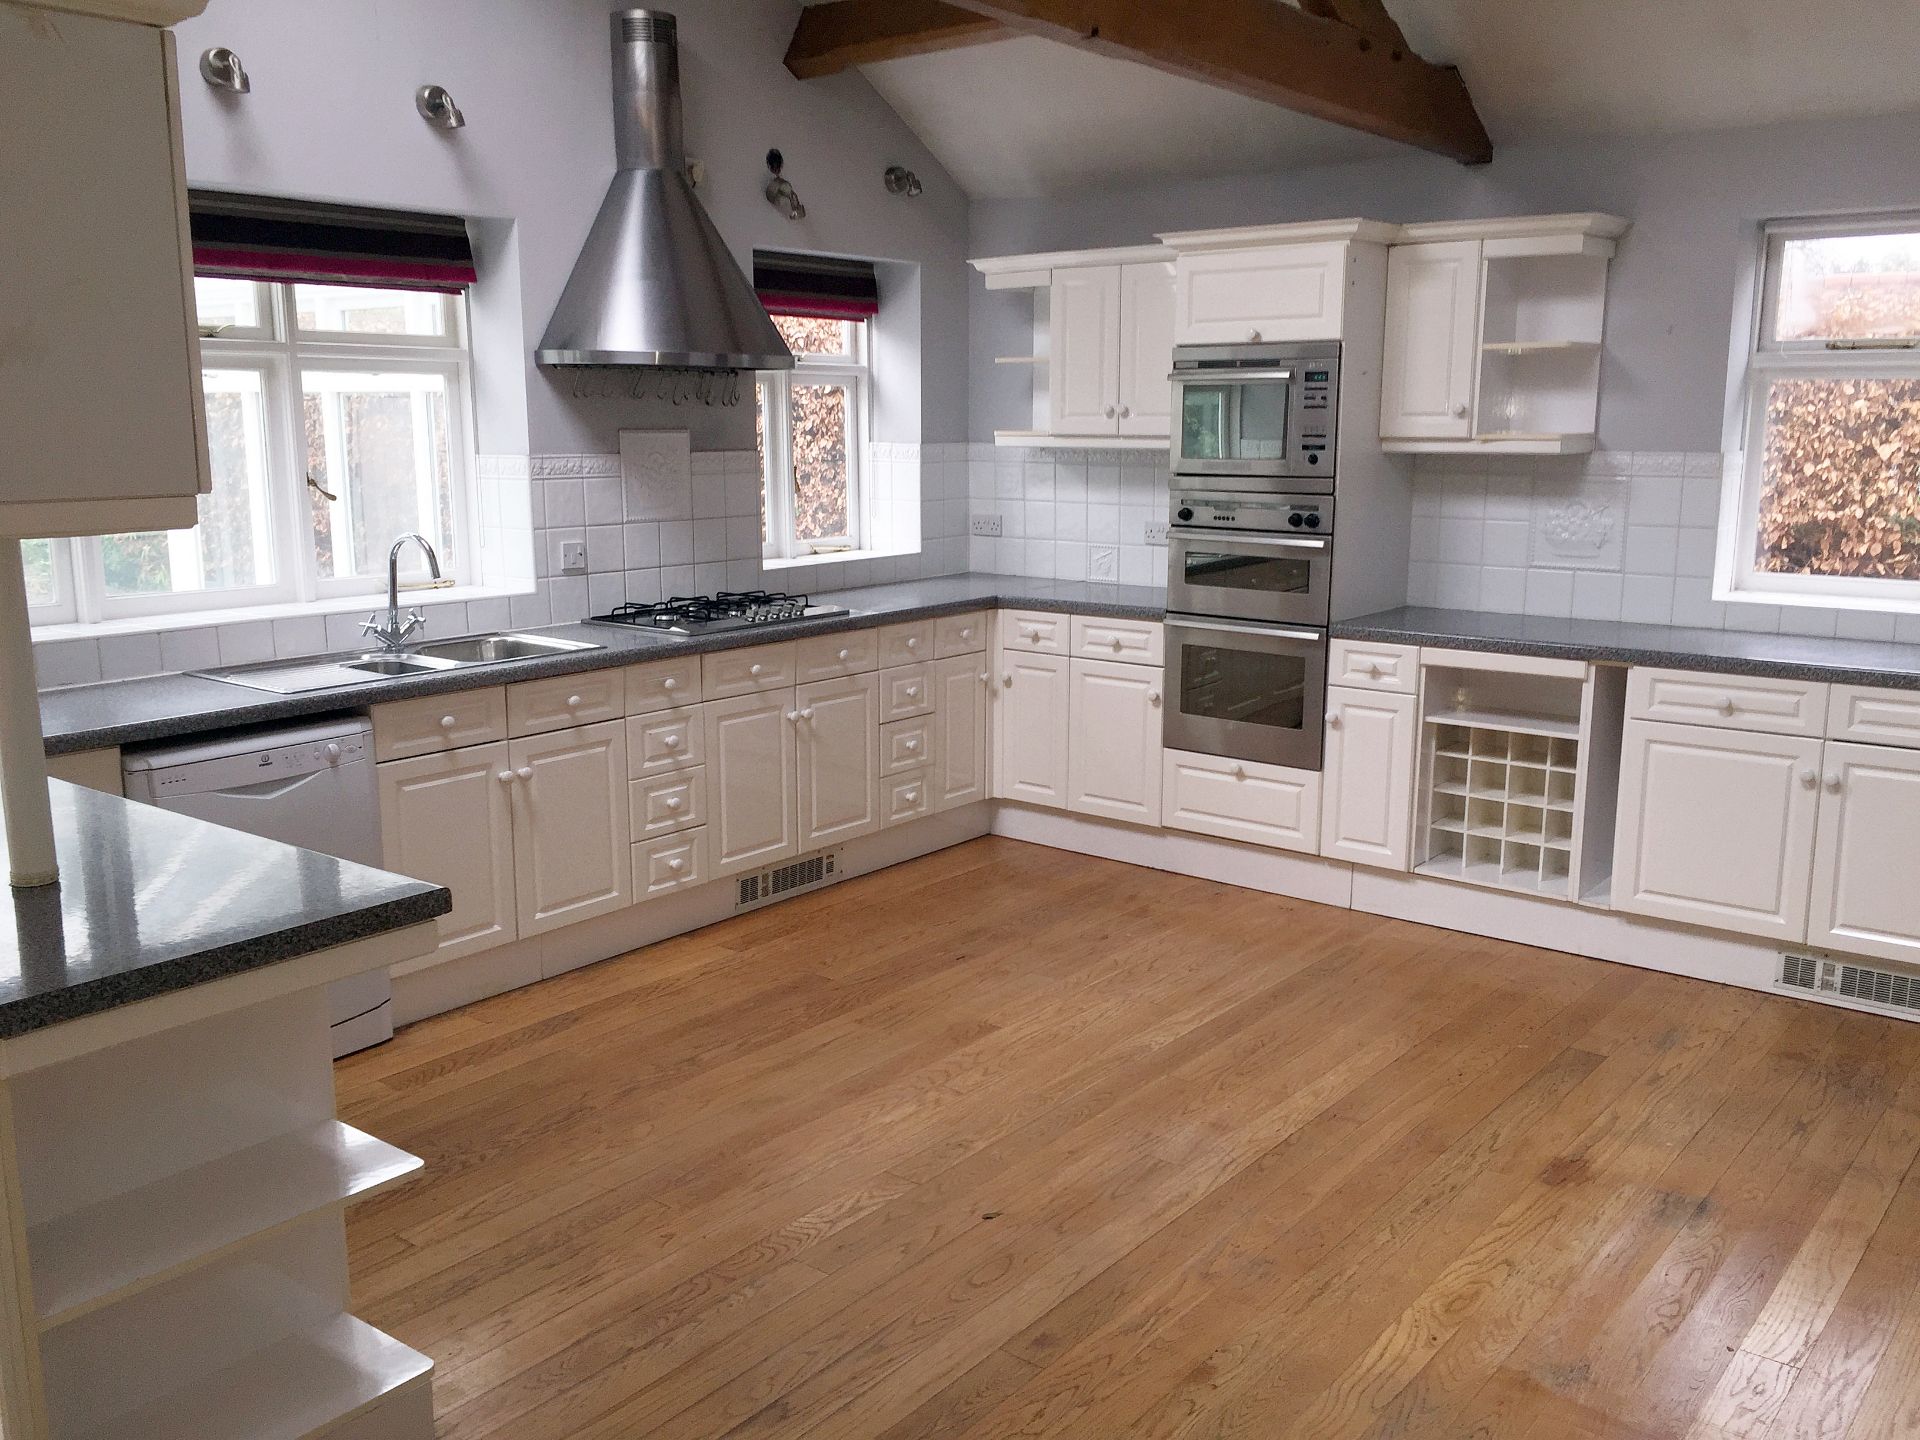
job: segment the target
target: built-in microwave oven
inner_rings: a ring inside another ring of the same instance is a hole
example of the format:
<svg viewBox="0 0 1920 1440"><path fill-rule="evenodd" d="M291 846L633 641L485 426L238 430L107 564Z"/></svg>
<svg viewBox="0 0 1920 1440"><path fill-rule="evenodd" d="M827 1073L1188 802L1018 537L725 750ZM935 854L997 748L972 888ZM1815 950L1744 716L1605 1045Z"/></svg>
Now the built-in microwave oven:
<svg viewBox="0 0 1920 1440"><path fill-rule="evenodd" d="M1273 344L1182 346L1173 351L1172 483L1177 490L1202 481L1210 488L1240 492L1334 492L1341 357L1338 341Z"/></svg>

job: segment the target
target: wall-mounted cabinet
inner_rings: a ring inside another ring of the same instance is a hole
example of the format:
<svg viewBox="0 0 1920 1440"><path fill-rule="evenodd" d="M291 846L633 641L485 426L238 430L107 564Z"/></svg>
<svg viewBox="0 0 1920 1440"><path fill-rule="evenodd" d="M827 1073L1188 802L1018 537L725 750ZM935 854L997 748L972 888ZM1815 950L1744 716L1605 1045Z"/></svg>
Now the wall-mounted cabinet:
<svg viewBox="0 0 1920 1440"><path fill-rule="evenodd" d="M1154 247L975 260L990 289L1034 291L1033 353L996 358L998 364L1027 371L1031 424L996 432L996 443L1015 446L1066 444L1091 447L1165 447L1171 418L1169 373L1174 327L1173 267L1170 253Z"/></svg>
<svg viewBox="0 0 1920 1440"><path fill-rule="evenodd" d="M1345 338L1354 286L1360 282L1353 241L1386 243L1397 233L1397 227L1358 219L1161 234L1159 240L1176 252L1174 289L1175 307L1173 339L1176 344L1226 344L1337 340Z"/></svg>
<svg viewBox="0 0 1920 1440"><path fill-rule="evenodd" d="M1581 453L1592 449L1596 432L1607 275L1616 240L1628 227L1624 220L1595 213L1491 221L1406 226L1388 256L1386 344L1382 378L1381 436L1388 450L1525 454Z"/></svg>

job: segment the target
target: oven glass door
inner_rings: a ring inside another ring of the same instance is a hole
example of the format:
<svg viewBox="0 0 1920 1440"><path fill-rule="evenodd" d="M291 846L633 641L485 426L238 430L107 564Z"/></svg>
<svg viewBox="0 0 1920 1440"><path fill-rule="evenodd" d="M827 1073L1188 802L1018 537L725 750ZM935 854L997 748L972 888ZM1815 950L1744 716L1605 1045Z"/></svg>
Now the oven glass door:
<svg viewBox="0 0 1920 1440"><path fill-rule="evenodd" d="M1316 771L1322 763L1327 641L1322 630L1236 625L1169 615L1166 625L1170 710L1166 720L1165 741L1168 747Z"/></svg>
<svg viewBox="0 0 1920 1440"><path fill-rule="evenodd" d="M1285 474L1288 468L1294 381L1290 372L1274 371L1257 378L1223 374L1212 378L1181 375L1175 381L1179 404L1177 470L1191 474Z"/></svg>
<svg viewBox="0 0 1920 1440"><path fill-rule="evenodd" d="M1318 536L1232 534L1177 526L1170 528L1168 609L1175 611L1248 620L1324 625L1328 616L1331 551L1330 538Z"/></svg>

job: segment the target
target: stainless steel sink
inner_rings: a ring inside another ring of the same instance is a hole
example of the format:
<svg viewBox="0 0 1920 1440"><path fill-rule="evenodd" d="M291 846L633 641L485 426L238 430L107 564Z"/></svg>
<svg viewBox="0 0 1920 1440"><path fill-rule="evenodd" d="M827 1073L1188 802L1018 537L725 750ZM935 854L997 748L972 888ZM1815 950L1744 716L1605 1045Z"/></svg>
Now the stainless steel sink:
<svg viewBox="0 0 1920 1440"><path fill-rule="evenodd" d="M511 661L604 649L597 643L510 632L497 632L426 643L399 651L346 653L194 671L193 675L273 693L291 694L372 684L384 679L413 677Z"/></svg>

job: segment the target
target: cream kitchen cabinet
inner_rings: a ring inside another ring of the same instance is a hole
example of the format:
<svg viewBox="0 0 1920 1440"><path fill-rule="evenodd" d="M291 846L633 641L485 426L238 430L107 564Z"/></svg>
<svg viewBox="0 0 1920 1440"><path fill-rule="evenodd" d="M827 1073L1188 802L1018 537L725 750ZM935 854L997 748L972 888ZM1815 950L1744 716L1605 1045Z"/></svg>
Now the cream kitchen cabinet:
<svg viewBox="0 0 1920 1440"><path fill-rule="evenodd" d="M1418 702L1416 696L1368 689L1332 687L1328 693L1320 823L1320 852L1324 857L1403 872L1410 867L1415 762L1418 746Z"/></svg>
<svg viewBox="0 0 1920 1440"><path fill-rule="evenodd" d="M1468 439L1474 432L1473 405L1478 366L1482 245L1477 239L1393 246L1388 254L1386 344L1382 377L1381 434L1386 437Z"/></svg>
<svg viewBox="0 0 1920 1440"><path fill-rule="evenodd" d="M1004 648L999 655L1000 686L995 707L994 792L997 798L1066 809L1070 794L1069 755L1071 728L1071 661L1064 656Z"/></svg>
<svg viewBox="0 0 1920 1440"><path fill-rule="evenodd" d="M708 841L712 875L721 877L788 858L798 851L799 833L795 690L788 688L734 696L706 704L704 749L708 773Z"/></svg>
<svg viewBox="0 0 1920 1440"><path fill-rule="evenodd" d="M1174 280L1171 262L1134 263L1121 267L1121 316L1116 397L1115 429L1119 435L1154 438L1170 436L1171 396L1170 369L1174 330Z"/></svg>
<svg viewBox="0 0 1920 1440"><path fill-rule="evenodd" d="M1815 947L1920 964L1920 886L1915 885L1915 845L1920 833L1920 751L1829 741L1823 757L1807 941Z"/></svg>
<svg viewBox="0 0 1920 1440"><path fill-rule="evenodd" d="M1070 726L1067 807L1077 812L1154 827L1160 825L1162 776L1162 668L1111 661L1073 659L1070 663Z"/></svg>
<svg viewBox="0 0 1920 1440"><path fill-rule="evenodd" d="M1165 827L1272 848L1314 853L1318 847L1322 777L1321 773L1170 749L1164 751L1162 811Z"/></svg>
<svg viewBox="0 0 1920 1440"><path fill-rule="evenodd" d="M803 685L796 691L796 768L798 787L798 845L802 850L829 845L871 833L881 824L880 803L879 680L873 673Z"/></svg>
<svg viewBox="0 0 1920 1440"><path fill-rule="evenodd" d="M510 741L510 754L518 933L523 939L621 908L632 901L631 837L624 722L617 720Z"/></svg>
<svg viewBox="0 0 1920 1440"><path fill-rule="evenodd" d="M1048 366L1051 434L1065 437L1168 436L1171 410L1169 377L1173 334L1173 268L1168 262L1060 268L1054 272L1051 290Z"/></svg>
<svg viewBox="0 0 1920 1440"><path fill-rule="evenodd" d="M512 941L517 936L513 788L516 783L507 742L502 741L378 764L377 770L384 868L444 886L451 892L452 910L436 922L439 938L435 952L425 960L435 964Z"/></svg>
<svg viewBox="0 0 1920 1440"><path fill-rule="evenodd" d="M1348 245L1338 241L1213 250L1179 255L1175 265L1175 342L1179 344L1268 343L1342 338Z"/></svg>
<svg viewBox="0 0 1920 1440"><path fill-rule="evenodd" d="M983 654L969 654L938 661L934 668L936 707L933 729L934 761L930 778L935 811L945 811L988 798L990 754L990 688L993 678Z"/></svg>
<svg viewBox="0 0 1920 1440"><path fill-rule="evenodd" d="M1823 742L1815 737L1740 732L1658 721L1630 720L1624 733L1612 892L1615 909L1795 943L1805 938L1811 890L1811 864L1820 791Z"/></svg>

